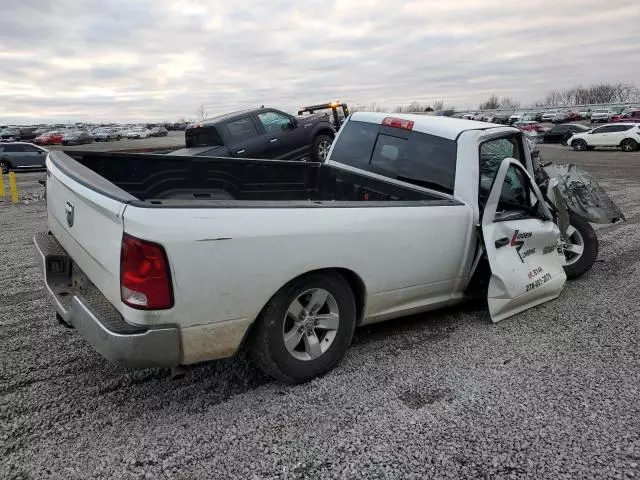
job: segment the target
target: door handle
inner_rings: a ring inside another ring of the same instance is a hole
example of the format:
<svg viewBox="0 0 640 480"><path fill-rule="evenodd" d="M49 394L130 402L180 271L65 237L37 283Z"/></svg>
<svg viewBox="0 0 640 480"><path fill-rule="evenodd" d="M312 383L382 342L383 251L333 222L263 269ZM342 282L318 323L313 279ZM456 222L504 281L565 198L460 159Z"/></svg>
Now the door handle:
<svg viewBox="0 0 640 480"><path fill-rule="evenodd" d="M237 151L237 154L241 154L245 153L245 149L244 149Z"/></svg>
<svg viewBox="0 0 640 480"><path fill-rule="evenodd" d="M278 139L276 138L274 138L269 141L270 143L274 143L278 141Z"/></svg>
<svg viewBox="0 0 640 480"><path fill-rule="evenodd" d="M504 237L495 241L495 248L500 248L505 246L509 244L509 240L510 241L508 237Z"/></svg>

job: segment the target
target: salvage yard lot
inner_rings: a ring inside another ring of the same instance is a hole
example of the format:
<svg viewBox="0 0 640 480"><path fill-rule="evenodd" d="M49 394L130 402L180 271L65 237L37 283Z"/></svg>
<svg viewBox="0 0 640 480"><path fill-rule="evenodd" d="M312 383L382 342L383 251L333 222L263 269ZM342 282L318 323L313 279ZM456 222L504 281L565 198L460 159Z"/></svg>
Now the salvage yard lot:
<svg viewBox="0 0 640 480"><path fill-rule="evenodd" d="M600 240L600 259L585 277L568 283L559 299L493 325L483 304L468 305L360 329L343 362L326 376L301 386L284 386L268 379L241 357L190 368L184 378L171 380L168 370L129 372L106 363L76 332L59 326L44 294L42 281L31 252L31 236L47 227L41 186L42 172L17 175L24 202L16 207L0 200L0 229L2 241L0 277L0 478L186 478L463 478L610 478L640 475L640 301L640 152L574 152L567 148L542 145L542 160L583 165L599 179L627 216L627 223L596 227Z"/></svg>
<svg viewBox="0 0 640 480"><path fill-rule="evenodd" d="M118 149L132 149L155 148L160 148L183 147L185 142L185 135L183 131L171 131L164 137L151 137L143 139L128 139L124 138L119 141L99 142L95 142L88 144L73 146L52 145L46 148L54 150L99 151L110 151Z"/></svg>

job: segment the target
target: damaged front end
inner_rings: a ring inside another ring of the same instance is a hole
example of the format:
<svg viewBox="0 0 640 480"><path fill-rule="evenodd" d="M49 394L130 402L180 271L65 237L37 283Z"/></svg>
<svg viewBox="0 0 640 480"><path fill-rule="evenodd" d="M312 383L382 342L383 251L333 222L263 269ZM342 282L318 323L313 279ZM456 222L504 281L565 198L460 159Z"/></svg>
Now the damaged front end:
<svg viewBox="0 0 640 480"><path fill-rule="evenodd" d="M568 210L592 223L602 224L615 223L626 219L620 209L613 201L606 192L588 172L572 164L564 165L547 164L541 167L546 177L550 180L556 180L559 192L563 198ZM558 204L553 197L554 204Z"/></svg>

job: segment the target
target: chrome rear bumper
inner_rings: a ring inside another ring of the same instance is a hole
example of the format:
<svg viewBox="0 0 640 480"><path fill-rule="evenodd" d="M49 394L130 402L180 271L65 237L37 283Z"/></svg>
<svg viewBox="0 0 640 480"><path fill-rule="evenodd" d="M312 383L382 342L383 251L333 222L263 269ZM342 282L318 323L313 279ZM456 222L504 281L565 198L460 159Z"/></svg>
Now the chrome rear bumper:
<svg viewBox="0 0 640 480"><path fill-rule="evenodd" d="M78 330L94 349L111 362L130 368L173 367L180 364L180 333L176 326L163 326L151 328L144 328L127 323L116 309L88 279L80 287L72 282L72 270L75 277L84 275L72 261L69 256L52 234L39 232L34 238L36 258L40 265L48 295L63 321Z"/></svg>

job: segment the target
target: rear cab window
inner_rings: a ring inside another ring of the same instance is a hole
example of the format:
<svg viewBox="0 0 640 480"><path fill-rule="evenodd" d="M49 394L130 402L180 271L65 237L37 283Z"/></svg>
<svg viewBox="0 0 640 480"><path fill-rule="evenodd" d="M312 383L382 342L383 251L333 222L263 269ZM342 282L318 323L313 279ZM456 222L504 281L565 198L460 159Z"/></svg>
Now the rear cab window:
<svg viewBox="0 0 640 480"><path fill-rule="evenodd" d="M217 127L215 126L203 126L199 127L186 129L185 138L186 147L190 148L208 146L223 146L223 141Z"/></svg>
<svg viewBox="0 0 640 480"><path fill-rule="evenodd" d="M351 120L345 124L333 148L330 160L413 184L447 193L454 193L457 146L456 141L401 128L392 127L366 122Z"/></svg>

